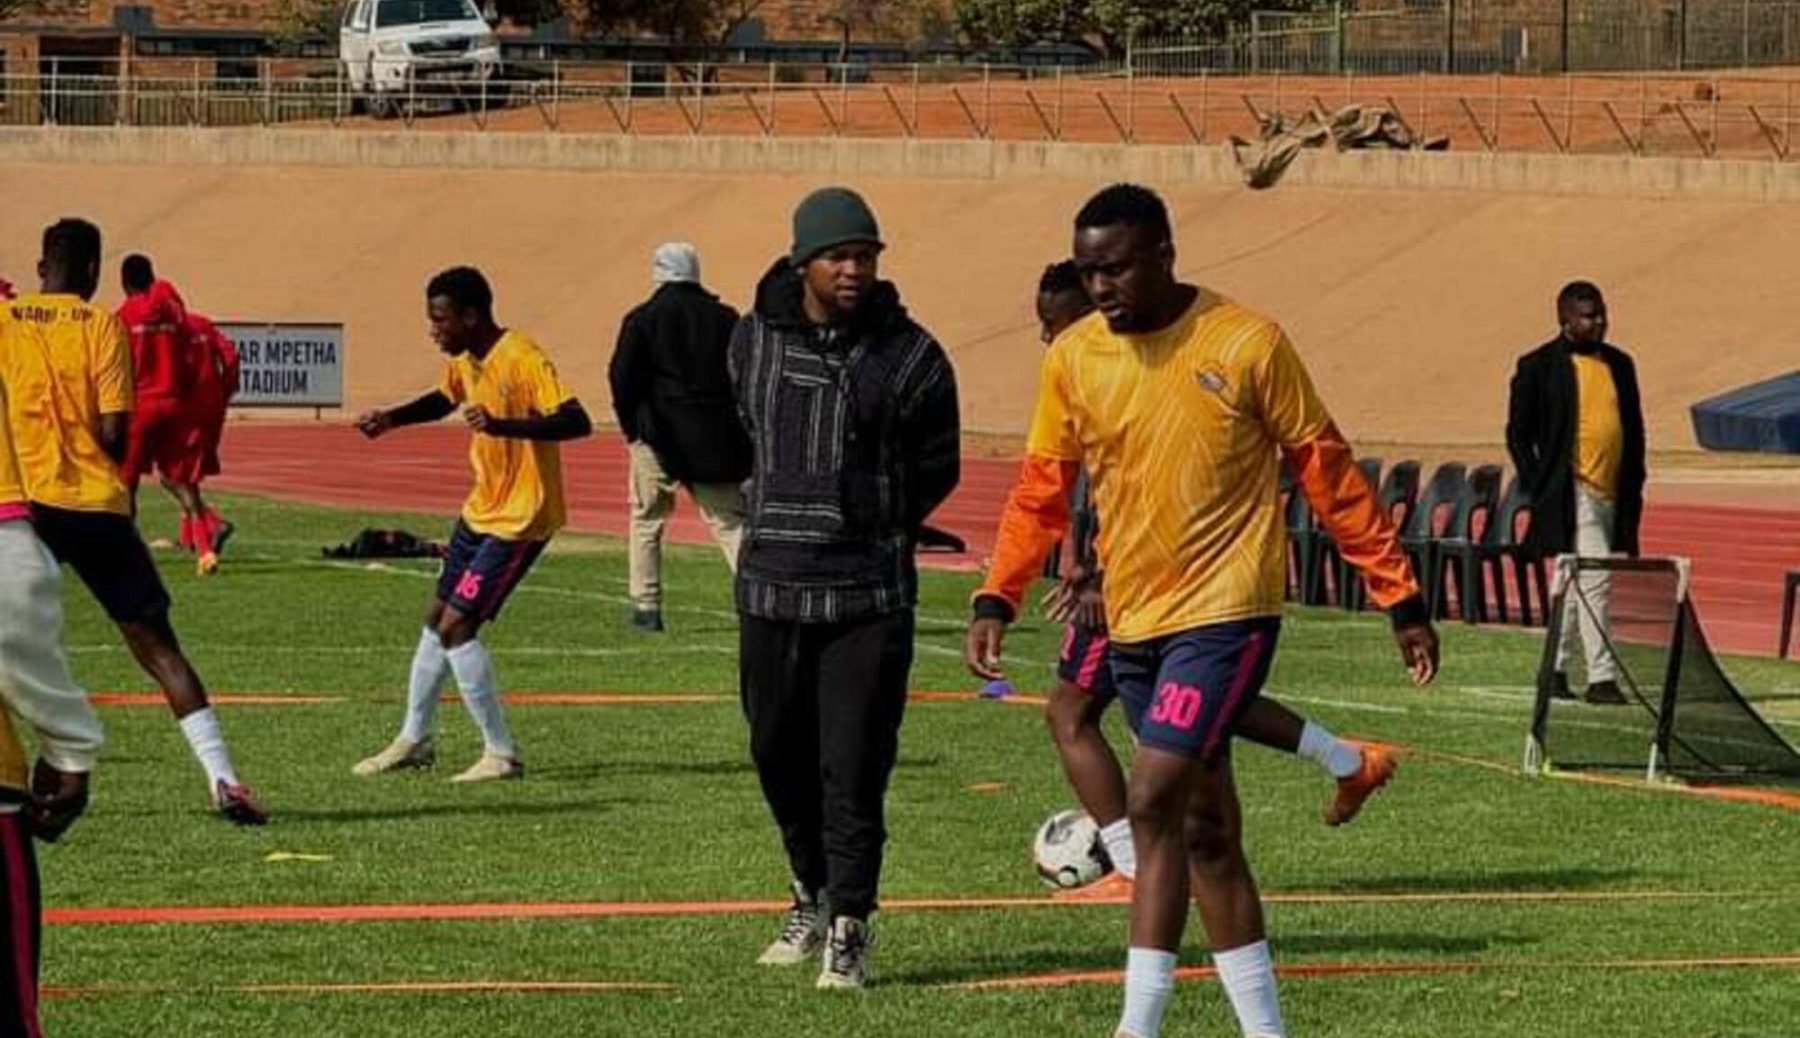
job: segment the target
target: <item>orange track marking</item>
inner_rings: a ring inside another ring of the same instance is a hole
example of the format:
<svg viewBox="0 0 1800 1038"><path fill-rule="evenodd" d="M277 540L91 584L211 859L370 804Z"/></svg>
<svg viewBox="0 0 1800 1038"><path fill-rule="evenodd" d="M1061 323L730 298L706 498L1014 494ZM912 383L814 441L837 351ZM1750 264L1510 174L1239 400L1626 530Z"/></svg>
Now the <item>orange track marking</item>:
<svg viewBox="0 0 1800 1038"><path fill-rule="evenodd" d="M924 702L975 701L990 701L1006 705L1027 706L1044 706L1049 701L1044 697L1031 695L1015 694L991 700L987 700L978 693L972 692L914 690L908 693L909 700Z"/></svg>
<svg viewBox="0 0 1800 1038"><path fill-rule="evenodd" d="M44 922L50 925L167 925L435 921L506 919L655 917L777 913L789 906L785 901L694 901L690 902L496 902L404 904L56 907L45 909ZM1265 904L1513 903L1739 899L1758 895L1753 891L1597 891L1381 893L1296 892L1264 895ZM886 909L924 911L1066 907L1070 904L1124 904L1124 900L1079 902L1058 901L1047 894L1039 896L885 899Z"/></svg>
<svg viewBox="0 0 1800 1038"><path fill-rule="evenodd" d="M1682 970L1740 968L1800 968L1800 955L1569 961L1535 960L1454 961L1442 962L1353 962L1303 963L1278 966L1276 971L1279 977L1292 978L1373 975L1433 975L1513 970ZM1119 983L1124 977L1120 970L1056 973L960 982L941 986L962 990L1018 989L1093 983ZM1211 965L1177 969L1176 978L1186 980L1208 978L1217 974Z"/></svg>
<svg viewBox="0 0 1800 1038"><path fill-rule="evenodd" d="M311 705L341 702L342 697L306 696L270 694L213 694L208 697L212 703L218 705ZM96 692L89 695L90 703L100 706L119 706L140 707L165 706L167 701L163 695L158 693Z"/></svg>
<svg viewBox="0 0 1800 1038"><path fill-rule="evenodd" d="M1671 783L1648 783L1605 775L1568 771L1551 771L1551 777L1585 783L1652 792L1671 793L1713 799L1748 803L1800 811L1800 793L1761 787Z"/></svg>

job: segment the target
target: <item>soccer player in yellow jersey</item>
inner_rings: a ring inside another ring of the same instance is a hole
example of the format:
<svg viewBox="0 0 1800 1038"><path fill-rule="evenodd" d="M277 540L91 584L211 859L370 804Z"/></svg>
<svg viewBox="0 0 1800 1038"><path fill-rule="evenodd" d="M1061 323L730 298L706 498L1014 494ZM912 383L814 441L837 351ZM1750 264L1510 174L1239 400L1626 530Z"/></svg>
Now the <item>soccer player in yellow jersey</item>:
<svg viewBox="0 0 1800 1038"><path fill-rule="evenodd" d="M44 231L39 269L42 290L0 306L0 375L7 387L7 416L37 535L59 561L73 570L117 627L137 662L159 684L192 750L206 772L209 792L221 815L240 824L263 825L269 815L239 778L201 680L183 653L169 618L171 599L134 523L130 494L120 472L133 396L132 364L126 330L113 314L89 304L98 286L102 247L101 230L86 220L64 219Z"/></svg>
<svg viewBox="0 0 1800 1038"><path fill-rule="evenodd" d="M1045 719L1070 784L1082 807L1096 822L1113 871L1097 883L1059 893L1064 900L1106 900L1128 896L1137 868L1127 808L1125 776L1100 726L1105 710L1118 696L1110 668L1101 573L1095 568L1093 544L1098 527L1084 479L1071 493L1072 528L1069 571L1062 573L1054 551L1045 572L1057 581L1043 600L1046 617L1066 625ZM1247 706L1234 732L1242 738L1314 761L1335 780L1335 792L1323 815L1333 827L1354 820L1367 799L1390 780L1397 767L1389 748L1336 737L1320 724L1299 715L1271 697L1259 696ZM1036 308L1045 345L1094 310L1073 260L1064 260L1047 268L1039 282Z"/></svg>
<svg viewBox="0 0 1800 1038"><path fill-rule="evenodd" d="M456 525L411 667L407 710L400 735L384 750L354 766L358 776L428 766L436 762L432 739L438 690L449 670L485 741L483 757L452 781L467 782L523 777L523 766L500 705L493 663L477 637L483 624L493 619L566 518L559 443L591 434L591 420L539 346L522 332L500 328L494 321L492 290L480 271L459 266L436 275L426 287L427 315L432 337L447 360L439 387L400 407L367 412L358 419L359 430L372 439L403 426L439 421L460 409L474 435L469 453L475 484Z"/></svg>
<svg viewBox="0 0 1800 1038"><path fill-rule="evenodd" d="M997 673L1006 623L1018 612L1021 593L1068 525L1068 490L1085 466L1099 517L1098 557L1103 569L1113 677L1139 743L1129 782L1128 805L1137 859L1121 1038L1157 1038L1173 980L1191 886L1222 980L1245 1035L1284 1036L1258 894L1241 844L1241 817L1229 762L1230 735L1266 677L1278 631L1284 590L1285 538L1278 502L1278 471L1283 458L1346 558L1363 570L1373 602L1389 610L1404 659L1416 684L1436 675L1437 640L1392 528L1279 326L1211 292L1175 280L1172 230L1162 200L1145 188L1121 184L1096 194L1075 219L1074 259L1097 311L1060 336L1046 356L1026 461L1005 510L989 576L977 597L965 651L977 675Z"/></svg>

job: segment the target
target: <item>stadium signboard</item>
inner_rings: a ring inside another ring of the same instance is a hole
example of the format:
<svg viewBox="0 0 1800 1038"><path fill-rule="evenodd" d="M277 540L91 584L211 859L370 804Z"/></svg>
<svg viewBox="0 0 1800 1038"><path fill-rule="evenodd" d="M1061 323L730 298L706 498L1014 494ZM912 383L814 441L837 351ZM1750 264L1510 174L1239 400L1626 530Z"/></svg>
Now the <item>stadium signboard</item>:
<svg viewBox="0 0 1800 1038"><path fill-rule="evenodd" d="M336 323L266 323L234 322L218 324L218 329L236 344L240 360L239 389L231 404L235 407L288 407L311 408L342 407L343 399L344 325Z"/></svg>

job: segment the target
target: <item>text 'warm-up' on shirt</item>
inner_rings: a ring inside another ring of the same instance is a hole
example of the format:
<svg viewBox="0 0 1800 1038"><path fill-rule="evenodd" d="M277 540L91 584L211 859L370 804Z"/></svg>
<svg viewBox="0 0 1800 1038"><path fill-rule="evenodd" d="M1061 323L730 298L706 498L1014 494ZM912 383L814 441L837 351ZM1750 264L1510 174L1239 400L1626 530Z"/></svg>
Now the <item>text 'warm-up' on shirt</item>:
<svg viewBox="0 0 1800 1038"><path fill-rule="evenodd" d="M66 510L131 514L130 498L115 461L104 451L98 436L101 415L129 413L134 404L132 360L125 327L112 313L67 294L26 295L0 306L0 377L7 385L8 417L25 490L32 501Z"/></svg>

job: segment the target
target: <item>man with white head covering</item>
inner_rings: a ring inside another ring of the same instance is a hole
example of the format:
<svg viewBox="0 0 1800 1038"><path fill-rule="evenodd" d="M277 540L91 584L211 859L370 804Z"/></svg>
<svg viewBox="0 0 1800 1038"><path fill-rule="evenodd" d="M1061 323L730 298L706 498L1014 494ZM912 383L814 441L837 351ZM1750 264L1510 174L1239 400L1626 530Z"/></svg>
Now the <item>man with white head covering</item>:
<svg viewBox="0 0 1800 1038"><path fill-rule="evenodd" d="M660 547L679 484L687 489L735 573L744 509L742 485L751 472L750 445L738 420L725 354L738 314L701 286L698 252L686 242L669 242L655 249L652 270L655 293L625 317L609 371L615 415L631 449L629 587L634 628L647 632L662 631Z"/></svg>

